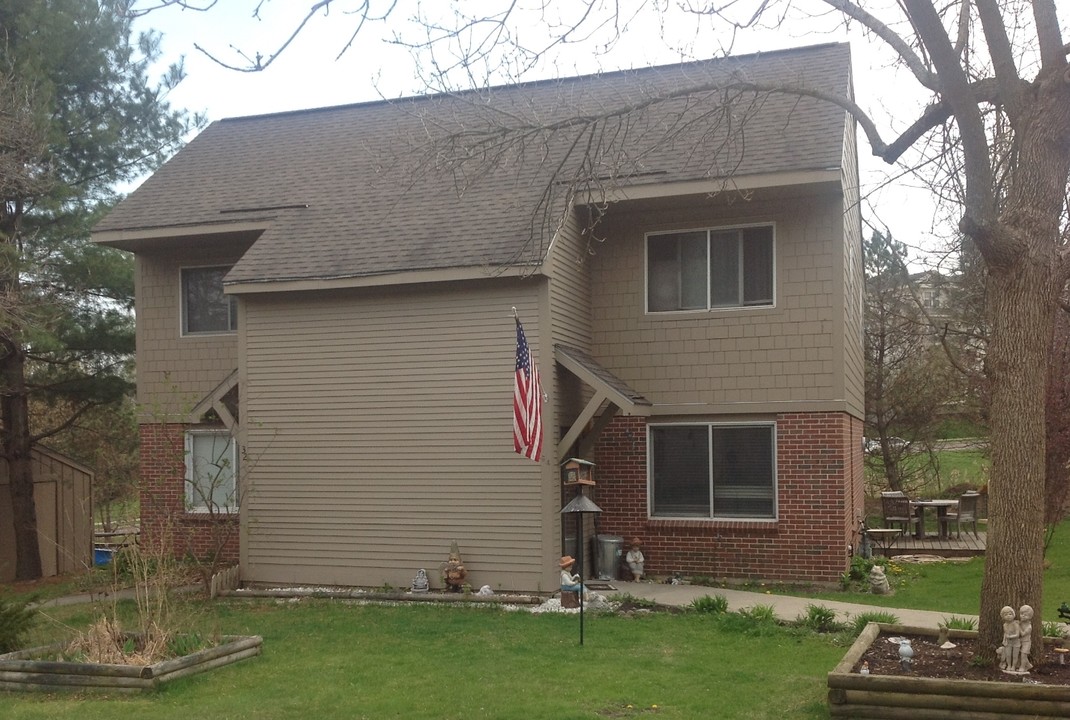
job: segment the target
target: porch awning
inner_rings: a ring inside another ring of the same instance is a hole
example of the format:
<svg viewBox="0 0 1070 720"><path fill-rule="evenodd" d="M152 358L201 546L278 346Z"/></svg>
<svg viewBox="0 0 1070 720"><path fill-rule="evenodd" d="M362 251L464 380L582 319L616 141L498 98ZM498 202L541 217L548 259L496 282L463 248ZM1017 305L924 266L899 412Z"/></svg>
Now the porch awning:
<svg viewBox="0 0 1070 720"><path fill-rule="evenodd" d="M647 416L651 414L652 403L600 364L584 351L568 345L555 344L555 359L563 367L568 370L594 390L594 395L558 443L558 461L563 461L574 442L579 438L587 424L596 414L604 402L609 404L608 410L600 415L593 431L584 440L584 446L591 446L611 419L619 413L628 416Z"/></svg>

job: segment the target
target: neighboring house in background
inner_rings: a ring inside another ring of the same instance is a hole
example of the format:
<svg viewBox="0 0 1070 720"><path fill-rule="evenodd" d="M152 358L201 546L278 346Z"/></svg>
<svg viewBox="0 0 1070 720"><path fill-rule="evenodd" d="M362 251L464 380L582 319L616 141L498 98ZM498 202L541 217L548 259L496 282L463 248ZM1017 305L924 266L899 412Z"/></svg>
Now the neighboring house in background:
<svg viewBox="0 0 1070 720"><path fill-rule="evenodd" d="M934 269L913 274L909 276L913 289L912 295L916 295L917 300L926 315L934 322L946 321L952 317L952 288L956 278L944 275Z"/></svg>
<svg viewBox="0 0 1070 720"><path fill-rule="evenodd" d="M559 462L572 455L594 460L600 532L642 537L647 572L834 582L846 568L862 509L862 274L855 129L845 112L831 104L787 95L747 96L725 113L720 92L696 91L588 132L577 121L550 138L532 130L523 151L494 165L478 161L495 153L493 134L467 163L452 163L447 143L429 144L428 135L464 128L471 138L503 116L545 121L577 118L732 79L810 84L850 96L850 49L838 44L470 92L224 120L211 125L96 226L94 240L135 253L143 534L174 530L177 547L203 545L214 516L204 506L232 508L241 518L233 546L245 582L407 586L419 568L436 569L457 539L472 586L549 591L557 588L564 533ZM543 379L546 446L540 464L512 452L512 394L515 334L512 307L518 312ZM584 147L611 148L587 166L565 153L578 139Z"/></svg>
<svg viewBox="0 0 1070 720"><path fill-rule="evenodd" d="M92 499L94 475L92 471L61 454L38 445L33 449L32 458L37 524L43 578L78 571L93 566L93 516ZM10 481L7 462L0 458L0 582L11 582L15 577L16 558L14 536L14 523L10 492Z"/></svg>

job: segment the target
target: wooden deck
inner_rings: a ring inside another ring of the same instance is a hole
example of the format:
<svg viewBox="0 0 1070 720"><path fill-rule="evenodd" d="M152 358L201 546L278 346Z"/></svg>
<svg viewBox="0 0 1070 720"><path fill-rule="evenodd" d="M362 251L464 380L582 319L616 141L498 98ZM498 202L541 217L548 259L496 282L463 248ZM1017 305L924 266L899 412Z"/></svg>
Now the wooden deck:
<svg viewBox="0 0 1070 720"><path fill-rule="evenodd" d="M953 532L947 540L941 540L935 535L927 535L925 539L919 540L912 535L908 536L900 536L889 550L890 556L912 554L929 554L950 557L968 557L984 555L986 544L986 533L980 531L976 537L972 532L964 532L958 538Z"/></svg>

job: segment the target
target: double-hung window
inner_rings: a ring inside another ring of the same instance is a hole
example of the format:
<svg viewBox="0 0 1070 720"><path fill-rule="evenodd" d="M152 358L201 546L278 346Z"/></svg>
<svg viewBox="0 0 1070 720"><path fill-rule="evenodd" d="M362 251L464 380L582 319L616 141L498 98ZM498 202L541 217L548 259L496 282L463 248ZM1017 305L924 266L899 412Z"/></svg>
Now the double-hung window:
<svg viewBox="0 0 1070 720"><path fill-rule="evenodd" d="M235 332L237 328L237 304L235 296L224 295L223 279L230 267L198 267L196 268L182 268L181 273L182 299L182 330L184 335L195 334Z"/></svg>
<svg viewBox="0 0 1070 720"><path fill-rule="evenodd" d="M238 455L235 441L228 430L195 430L186 433L186 509L191 512L200 512L214 514L228 514L238 510Z"/></svg>
<svg viewBox="0 0 1070 720"><path fill-rule="evenodd" d="M774 239L772 225L653 234L646 236L647 312L665 312L772 305L774 301Z"/></svg>
<svg viewBox="0 0 1070 720"><path fill-rule="evenodd" d="M649 482L650 516L655 517L730 518L773 519L776 513L775 448L775 424L739 425L702 424L652 425L649 429Z"/></svg>

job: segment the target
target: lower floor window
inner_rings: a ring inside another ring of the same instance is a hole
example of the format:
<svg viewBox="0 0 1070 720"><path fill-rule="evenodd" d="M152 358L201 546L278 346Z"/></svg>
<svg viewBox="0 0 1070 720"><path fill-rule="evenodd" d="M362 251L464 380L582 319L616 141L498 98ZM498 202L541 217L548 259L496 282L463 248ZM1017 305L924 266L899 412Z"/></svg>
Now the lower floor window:
<svg viewBox="0 0 1070 720"><path fill-rule="evenodd" d="M237 489L238 461L236 442L227 430L197 430L186 433L186 509L191 512L228 513L238 509Z"/></svg>
<svg viewBox="0 0 1070 720"><path fill-rule="evenodd" d="M776 513L775 452L775 424L730 425L696 424L649 426L649 493L652 517L742 518L774 518Z"/></svg>

